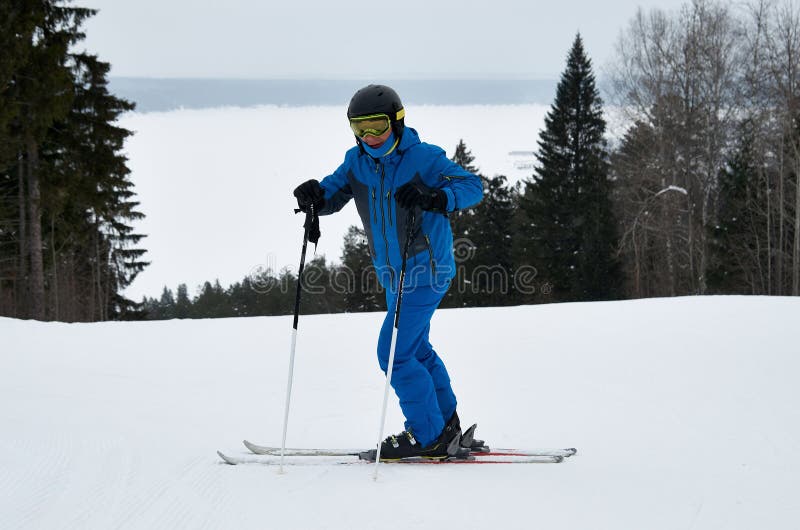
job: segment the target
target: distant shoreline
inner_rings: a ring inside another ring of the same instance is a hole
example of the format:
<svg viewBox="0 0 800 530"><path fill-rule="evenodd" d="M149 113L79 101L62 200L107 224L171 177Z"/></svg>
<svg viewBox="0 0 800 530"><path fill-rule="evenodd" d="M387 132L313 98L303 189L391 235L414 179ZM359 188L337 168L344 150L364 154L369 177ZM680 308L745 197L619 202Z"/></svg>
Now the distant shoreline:
<svg viewBox="0 0 800 530"><path fill-rule="evenodd" d="M355 90L370 82L363 80L272 80L111 77L110 92L136 103L138 112L160 112L179 109L198 109L230 106L245 107L264 105L304 106L323 105L346 105ZM536 79L488 80L446 80L380 80L398 90L406 104L427 105L550 104L555 96L557 80Z"/></svg>

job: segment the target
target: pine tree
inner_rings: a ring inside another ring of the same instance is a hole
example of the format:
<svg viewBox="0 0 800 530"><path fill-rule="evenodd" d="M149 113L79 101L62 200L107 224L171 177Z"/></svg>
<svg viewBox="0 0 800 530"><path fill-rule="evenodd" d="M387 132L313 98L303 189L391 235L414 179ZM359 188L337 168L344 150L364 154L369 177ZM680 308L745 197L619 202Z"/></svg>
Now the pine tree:
<svg viewBox="0 0 800 530"><path fill-rule="evenodd" d="M131 222L141 220L144 216L138 209L126 157L121 154L125 141L133 132L114 125L121 114L134 109L134 104L109 94L107 76L110 69L110 64L98 60L95 56L84 54L76 57L76 98L68 120L68 128L78 132L79 145L75 146L74 155L81 154L90 180L96 181L97 205L95 209L95 221L99 223L100 237L106 242L107 252L102 258L107 266L104 273L108 287L108 296L102 305L101 319L128 317L139 310L136 303L124 297L121 293L149 263L142 260L145 250L135 247L145 236L134 231Z"/></svg>
<svg viewBox="0 0 800 530"><path fill-rule="evenodd" d="M136 318L140 309L138 304L120 294L147 265L141 258L145 251L136 247L143 235L135 233L130 223L143 217L137 208L125 156L121 154L125 140L133 133L115 125L120 115L135 108L133 104L112 95L107 91L109 65L88 54L74 55L74 100L69 115L50 129L42 150L43 165L49 177L49 186L44 190L43 201L50 216L58 220L56 233L48 236L56 247L78 253L93 264L90 283L82 289L81 297L87 297L86 305L93 312L86 319L98 320ZM56 270L58 263L53 260L50 290L59 292ZM76 225L81 227L78 239L74 234Z"/></svg>
<svg viewBox="0 0 800 530"><path fill-rule="evenodd" d="M175 317L175 299L172 291L165 286L159 301L160 319L171 319Z"/></svg>
<svg viewBox="0 0 800 530"><path fill-rule="evenodd" d="M614 199L617 218L624 229L620 244L621 261L624 265L623 275L626 279L625 296L635 298L652 297L664 292L664 285L669 282L669 261L661 250L665 247L665 235L657 220L668 216L663 210L671 197L665 196L654 202L652 198L662 187L662 172L654 152L660 149L653 126L643 122L635 122L626 132L611 156L611 169L615 188Z"/></svg>
<svg viewBox="0 0 800 530"><path fill-rule="evenodd" d="M342 266L335 274L335 284L339 290L343 291L344 311L351 312L378 311L383 309L385 305L385 300L380 290L370 255L369 245L364 230L353 225L349 227L344 239L341 261Z"/></svg>
<svg viewBox="0 0 800 530"><path fill-rule="evenodd" d="M336 313L344 310L344 295L331 288L333 271L328 265L324 255L317 255L306 264L303 275L302 311L309 314Z"/></svg>
<svg viewBox="0 0 800 530"><path fill-rule="evenodd" d="M20 150L24 155L27 220L28 283L30 295L30 316L40 320L45 318L45 286L42 225L42 187L48 186L47 175L40 173L40 153L43 141L54 123L64 118L70 110L73 98L73 86L69 60L69 49L84 37L80 30L81 23L96 12L90 9L67 7L63 1L30 1L28 14L35 19L35 28L28 41L29 46L27 60L14 77L14 102L22 106L18 121L19 129Z"/></svg>
<svg viewBox="0 0 800 530"><path fill-rule="evenodd" d="M217 278L213 284L208 281L205 282L198 295L193 302L193 307L194 311L193 318L217 318L235 316L229 302L225 291Z"/></svg>
<svg viewBox="0 0 800 530"><path fill-rule="evenodd" d="M453 236L457 262L456 276L441 305L445 307L462 307L470 303L472 286L470 277L471 271L476 265L474 258L475 253L473 228L475 224L475 208L456 211L449 214ZM460 139L451 160L467 171L479 176L479 168L473 164L475 158L467 147L463 139Z"/></svg>
<svg viewBox="0 0 800 530"><path fill-rule="evenodd" d="M141 303L141 307L143 308L144 318L146 320L160 320L160 307L158 301L154 298L144 296Z"/></svg>
<svg viewBox="0 0 800 530"><path fill-rule="evenodd" d="M192 309L192 304L189 298L186 284L181 284L177 287L175 306L175 318L185 319L190 317Z"/></svg>
<svg viewBox="0 0 800 530"><path fill-rule="evenodd" d="M753 124L747 121L740 125L740 138L727 167L721 172L718 220L715 226L711 228L711 239L710 244L711 256L708 273L709 288L714 292L725 294L767 294L767 284L762 271L768 267L769 259L765 246L758 241L769 228L764 212L768 203L765 193L765 187L761 185L754 141Z"/></svg>
<svg viewBox="0 0 800 530"><path fill-rule="evenodd" d="M454 156L450 159L454 162L458 164L465 170L474 174L478 174L479 168L473 165L475 158L467 147L463 139L460 139L455 149Z"/></svg>
<svg viewBox="0 0 800 530"><path fill-rule="evenodd" d="M16 163L20 143L18 123L21 107L18 103L17 77L30 56L34 31L44 18L43 10L34 10L31 2L11 2L5 1L0 3L0 75L0 175Z"/></svg>
<svg viewBox="0 0 800 530"><path fill-rule="evenodd" d="M539 139L538 163L534 178L527 182L520 203L526 218L519 235L524 241L516 246L522 249L518 265L533 264L538 270L540 279L553 285L555 300L596 300L616 298L621 280L618 264L615 259L616 227L611 208L611 189L607 174L607 157L604 136L606 125L602 115L602 104L590 61L586 56L581 37L577 35L567 61L567 67L559 82L555 101L545 119L545 128Z"/></svg>
<svg viewBox="0 0 800 530"><path fill-rule="evenodd" d="M482 177L484 192L483 200L474 208L469 229L469 237L474 246L474 255L471 266L466 262L470 287L465 298L468 306L495 306L508 305L514 302L513 287L512 229L515 205L514 191L507 184L507 178L501 174L492 178Z"/></svg>
<svg viewBox="0 0 800 530"><path fill-rule="evenodd" d="M131 133L113 125L121 113L132 110L133 105L107 93L108 64L88 54L71 51L84 36L80 26L96 11L69 6L71 0L22 0L0 4L0 206L0 253L0 312L13 316L69 320L98 320L140 317L139 305L121 295L123 290L147 264L140 259L144 251L135 247L142 237L131 229L130 222L141 218L134 200L125 157L120 154L125 140Z"/></svg>

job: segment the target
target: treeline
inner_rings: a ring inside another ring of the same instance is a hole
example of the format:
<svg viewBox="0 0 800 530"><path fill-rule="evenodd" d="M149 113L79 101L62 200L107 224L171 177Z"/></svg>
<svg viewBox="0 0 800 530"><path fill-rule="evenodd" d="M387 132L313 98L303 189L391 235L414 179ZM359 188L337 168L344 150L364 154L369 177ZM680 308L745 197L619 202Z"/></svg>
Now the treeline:
<svg viewBox="0 0 800 530"><path fill-rule="evenodd" d="M139 305L121 294L147 263L141 260L145 251L136 247L143 236L134 232L131 222L140 218L125 158L121 153L124 141L132 132L114 125L121 113L132 110L135 105L108 93L109 64L88 53L76 51L76 45L85 38L81 25L97 11L71 6L69 0L0 1L0 211L0 315L44 320L91 321L144 316Z"/></svg>
<svg viewBox="0 0 800 530"><path fill-rule="evenodd" d="M292 314L294 308L297 277L288 270L277 274L267 270L250 276L226 288L222 287L219 281L203 283L194 296L190 296L186 284L180 284L175 291L165 287L159 299L144 297L143 307L148 319L195 318L211 318ZM302 296L302 312L306 314L374 310L354 304L348 305L348 300L353 301L346 293L333 287L335 275L342 274L342 267L326 262L324 256L316 256L306 264L304 274L304 292Z"/></svg>
<svg viewBox="0 0 800 530"><path fill-rule="evenodd" d="M673 12L640 10L619 37L616 56L609 73L611 106L604 106L580 35L576 38L539 140L536 169L531 178L511 187L504 176L482 177L486 196L477 207L451 215L458 273L442 305L454 307L712 294L800 295L800 184L800 10L791 2L756 1L745 5L696 0ZM274 275L268 271L262 278L245 280L227 289L208 283L190 302L183 285L180 305L167 289L160 300L146 300L152 318L173 314L179 305L192 316L223 316L292 313L296 278L289 273ZM338 266L316 259L316 289L310 285L303 297L304 312L368 311L385 309L382 294L370 272L371 264L363 231L350 227ZM457 147L453 159L467 169L479 173L463 140ZM606 119L613 115L617 135L608 135ZM331 281L356 287L330 289ZM209 300L215 300L213 315L204 308ZM253 287L254 283L273 286L266 290ZM347 275L351 283L337 281Z"/></svg>
<svg viewBox="0 0 800 530"><path fill-rule="evenodd" d="M477 207L452 215L458 273L443 305L453 307L723 293L800 295L800 9L791 1L754 0L743 4L695 0L676 11L640 10L621 33L608 74L610 106L600 99L591 62L579 36L575 41L538 143L537 166L531 178L511 187L504 176L482 176L486 197ZM223 316L291 313L296 279L290 272L265 271L226 288L210 281L190 297L185 286L139 305L123 297L124 289L146 265L132 222L140 218L122 147L131 132L113 124L134 105L107 92L108 64L75 47L84 37L80 27L95 11L71 6L68 0L1 1L0 7L0 316L83 321L112 319ZM327 263L322 256L312 261L303 307L306 312L382 310L383 297L371 270L363 232L351 227L338 264ZM479 174L463 141L457 147L453 160ZM612 116L616 134L607 132L607 117Z"/></svg>

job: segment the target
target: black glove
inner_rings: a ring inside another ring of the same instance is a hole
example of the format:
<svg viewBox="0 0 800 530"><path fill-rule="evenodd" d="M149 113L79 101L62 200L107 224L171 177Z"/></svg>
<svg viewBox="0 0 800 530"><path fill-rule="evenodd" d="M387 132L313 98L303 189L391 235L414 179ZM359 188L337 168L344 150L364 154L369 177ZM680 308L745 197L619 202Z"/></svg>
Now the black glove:
<svg viewBox="0 0 800 530"><path fill-rule="evenodd" d="M447 206L447 196L443 190L429 187L419 182L409 182L402 186L396 191L395 196L397 203L402 207L408 209L418 206L424 210L440 212L446 212Z"/></svg>
<svg viewBox="0 0 800 530"><path fill-rule="evenodd" d="M297 199L299 210L306 212L312 204L316 213L325 205L324 190L316 179L312 179L303 183L296 188L293 194Z"/></svg>

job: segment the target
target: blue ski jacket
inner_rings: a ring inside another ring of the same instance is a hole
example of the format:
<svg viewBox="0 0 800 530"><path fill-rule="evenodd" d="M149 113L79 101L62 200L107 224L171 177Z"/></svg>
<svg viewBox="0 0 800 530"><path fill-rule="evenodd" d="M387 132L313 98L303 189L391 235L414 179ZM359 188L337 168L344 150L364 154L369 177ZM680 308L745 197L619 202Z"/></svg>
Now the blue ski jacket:
<svg viewBox="0 0 800 530"><path fill-rule="evenodd" d="M421 182L429 187L442 189L447 197L447 211L451 212L475 205L482 199L483 191L480 178L451 161L440 147L421 142L415 129L405 127L400 143L390 154L378 159L372 158L358 146L347 151L344 161L334 172L321 181L326 201L319 214L325 215L340 211L350 199L354 199L365 230L374 267L381 285L386 289L397 290L402 260L402 253L407 236L408 211L397 206L393 195L398 188L411 181ZM453 238L449 219L446 214L417 209L408 256L404 288L428 285L446 288L457 272L453 252Z"/></svg>

